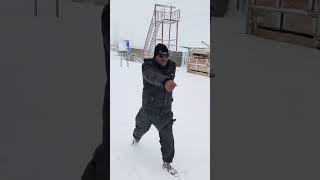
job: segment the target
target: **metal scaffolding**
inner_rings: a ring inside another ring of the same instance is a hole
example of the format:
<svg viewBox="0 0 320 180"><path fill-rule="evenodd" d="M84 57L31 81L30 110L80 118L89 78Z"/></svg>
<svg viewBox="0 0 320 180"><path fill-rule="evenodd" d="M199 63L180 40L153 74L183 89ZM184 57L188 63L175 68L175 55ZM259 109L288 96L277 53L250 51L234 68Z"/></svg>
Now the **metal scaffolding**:
<svg viewBox="0 0 320 180"><path fill-rule="evenodd" d="M163 43L163 44L167 45L168 49L177 51L178 43L178 23L180 20L180 10L176 10L176 7L172 6L165 5L155 4L154 10L149 29L145 43L144 48L144 58L149 58L153 56L154 47L159 43ZM168 28L168 32L165 32L166 28ZM175 35L174 33L173 35L174 31L175 29Z"/></svg>

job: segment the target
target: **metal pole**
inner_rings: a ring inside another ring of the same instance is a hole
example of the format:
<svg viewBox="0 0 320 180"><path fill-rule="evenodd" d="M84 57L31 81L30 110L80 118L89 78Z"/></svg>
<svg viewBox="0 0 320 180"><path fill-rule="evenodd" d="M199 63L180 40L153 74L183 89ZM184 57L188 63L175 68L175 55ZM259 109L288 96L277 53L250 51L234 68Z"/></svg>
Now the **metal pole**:
<svg viewBox="0 0 320 180"><path fill-rule="evenodd" d="M38 9L38 4L37 0L34 0L34 16L37 16L38 15L38 11L37 13Z"/></svg>
<svg viewBox="0 0 320 180"><path fill-rule="evenodd" d="M240 0L237 0L236 3L236 10L239 11L240 9Z"/></svg>
<svg viewBox="0 0 320 180"><path fill-rule="evenodd" d="M122 51L120 51L120 67L122 67L122 63L123 57L124 56Z"/></svg>
<svg viewBox="0 0 320 180"><path fill-rule="evenodd" d="M316 20L317 22L316 21L316 25L315 32L316 30L315 35L315 44L316 48L320 49L320 16L319 14Z"/></svg>
<svg viewBox="0 0 320 180"><path fill-rule="evenodd" d="M164 22L163 22L165 18L165 9L164 9L162 23L162 45L163 43L164 29Z"/></svg>
<svg viewBox="0 0 320 180"><path fill-rule="evenodd" d="M156 32L157 20L156 11L157 9L155 5L154 15L155 19L155 28L153 32L154 34ZM155 36L154 43L156 46L157 40L156 41L157 37Z"/></svg>
<svg viewBox="0 0 320 180"><path fill-rule="evenodd" d="M169 34L168 47L169 51L170 49L170 45L171 37L170 39L171 31L171 22L170 22L169 23ZM170 8L170 20L171 21L172 9L172 5Z"/></svg>
<svg viewBox="0 0 320 180"><path fill-rule="evenodd" d="M176 35L176 51L177 51L178 37L178 20L177 22Z"/></svg>
<svg viewBox="0 0 320 180"><path fill-rule="evenodd" d="M313 12L315 8L315 0L309 0L308 9L308 10Z"/></svg>
<svg viewBox="0 0 320 180"><path fill-rule="evenodd" d="M127 63L127 67L129 67L129 50L128 50L126 55L127 57L126 56Z"/></svg>
<svg viewBox="0 0 320 180"><path fill-rule="evenodd" d="M249 32L250 27L249 29L250 19L252 14L250 13L251 9L249 6L250 4L251 6L251 0L248 0L246 6L245 21L246 21L245 24L245 33L248 34L249 34L250 30Z"/></svg>
<svg viewBox="0 0 320 180"><path fill-rule="evenodd" d="M251 6L255 5L255 0L248 0L247 5L246 21L246 33L249 34L253 34L254 26L254 20L253 13L254 15L253 8Z"/></svg>
<svg viewBox="0 0 320 180"><path fill-rule="evenodd" d="M282 0L277 0L275 6L275 7L280 8L282 7Z"/></svg>
<svg viewBox="0 0 320 180"><path fill-rule="evenodd" d="M58 19L60 15L59 8L59 0L56 0L56 16Z"/></svg>

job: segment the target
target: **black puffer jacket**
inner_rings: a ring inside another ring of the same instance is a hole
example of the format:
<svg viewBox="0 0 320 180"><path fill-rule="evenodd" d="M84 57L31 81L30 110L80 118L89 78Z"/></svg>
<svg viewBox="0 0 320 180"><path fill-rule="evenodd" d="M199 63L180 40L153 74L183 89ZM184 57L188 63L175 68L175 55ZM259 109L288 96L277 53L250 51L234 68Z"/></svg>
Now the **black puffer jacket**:
<svg viewBox="0 0 320 180"><path fill-rule="evenodd" d="M155 59L145 59L142 65L143 83L144 84L142 102L142 109L146 112L155 115L164 115L172 113L171 109L171 105L173 100L172 96L172 92L166 91L164 85L167 80L173 80L175 77L176 65L173 61L169 60L165 67L161 66Z"/></svg>

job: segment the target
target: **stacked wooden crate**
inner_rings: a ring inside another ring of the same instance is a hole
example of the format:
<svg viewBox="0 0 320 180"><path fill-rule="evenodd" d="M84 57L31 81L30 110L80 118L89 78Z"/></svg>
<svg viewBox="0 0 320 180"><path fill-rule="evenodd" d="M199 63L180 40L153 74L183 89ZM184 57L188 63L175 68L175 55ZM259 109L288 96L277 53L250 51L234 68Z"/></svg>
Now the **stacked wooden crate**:
<svg viewBox="0 0 320 180"><path fill-rule="evenodd" d="M201 48L191 48L193 49L189 49L189 55L187 67L187 71L191 73L199 74L201 75L210 76L210 52L209 48L199 49Z"/></svg>
<svg viewBox="0 0 320 180"><path fill-rule="evenodd" d="M130 48L129 59L131 61L139 62L143 62L143 49L134 48Z"/></svg>
<svg viewBox="0 0 320 180"><path fill-rule="evenodd" d="M320 37L320 0L249 0L248 8L247 25L247 33L252 34L266 38L292 43L298 44L310 47L315 47L320 48L319 35Z"/></svg>

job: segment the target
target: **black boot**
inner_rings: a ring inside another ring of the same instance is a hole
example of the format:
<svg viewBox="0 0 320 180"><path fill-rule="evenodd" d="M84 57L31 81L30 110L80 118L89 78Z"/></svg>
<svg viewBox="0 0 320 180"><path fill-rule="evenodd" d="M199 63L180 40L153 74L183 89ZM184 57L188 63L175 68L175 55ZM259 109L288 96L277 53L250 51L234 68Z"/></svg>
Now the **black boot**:
<svg viewBox="0 0 320 180"><path fill-rule="evenodd" d="M163 169L164 169L168 171L171 175L176 176L178 175L178 172L169 164L171 163L163 162L163 167L162 165Z"/></svg>

